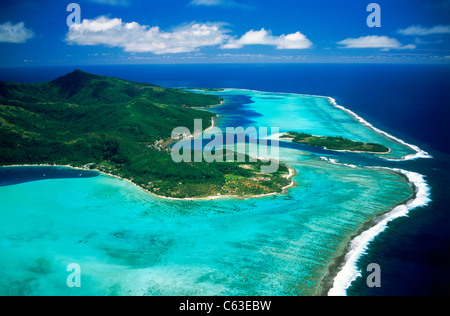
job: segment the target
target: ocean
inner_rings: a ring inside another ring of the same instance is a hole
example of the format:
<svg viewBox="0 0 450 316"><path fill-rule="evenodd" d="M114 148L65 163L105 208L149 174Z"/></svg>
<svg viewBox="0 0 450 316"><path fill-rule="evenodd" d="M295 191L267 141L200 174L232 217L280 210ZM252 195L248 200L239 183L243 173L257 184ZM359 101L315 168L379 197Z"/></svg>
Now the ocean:
<svg viewBox="0 0 450 316"><path fill-rule="evenodd" d="M382 286L378 288L368 288L364 278L358 278L347 291L347 295L450 295L450 235L449 198L448 189L450 182L450 148L448 144L450 132L450 93L447 88L450 83L450 65L377 65L371 64L239 65L138 65L0 69L0 80L24 82L37 82L51 80L72 71L76 68L92 73L123 78L128 80L151 83L168 87L234 88L279 93L288 93L327 96L332 97L336 102L360 116L378 128L410 144L416 145L431 155L434 159L421 159L398 162L383 161L364 157L364 164L392 168L399 168L423 175L431 188L431 201L428 206L415 209L409 215L395 220L370 244L358 262L358 268L365 277L369 273L364 270L370 262L379 264L382 270ZM360 164L362 160L351 155L338 155L339 163ZM237 126L249 124L245 111L240 115L234 115L232 124ZM294 234L294 228L290 226L288 230L279 233L284 237ZM316 176L311 172L319 162L313 161L306 173L310 172L311 179ZM259 223L255 231L261 232L269 228ZM270 209L262 202L257 202L262 209L270 213ZM164 248L170 242L158 235ZM275 220L282 222L294 215L290 214ZM294 157L292 149L286 148L286 156ZM339 185L322 177L323 185L330 181L329 185ZM221 293L219 288L211 288L209 293ZM274 112L284 109L273 109L272 117L283 114ZM302 164L293 158L292 162L302 168ZM231 230L224 230L229 233L228 242L232 240ZM298 263L297 269L304 266L306 261ZM324 249L324 263L327 255ZM212 226L204 226L207 231ZM286 290L283 294L293 294ZM262 105L260 109L269 109ZM307 165L309 160L301 162ZM264 288L259 292L266 293ZM335 203L345 203L341 200ZM324 269L320 266L314 269ZM294 246L290 251L295 252Z"/></svg>

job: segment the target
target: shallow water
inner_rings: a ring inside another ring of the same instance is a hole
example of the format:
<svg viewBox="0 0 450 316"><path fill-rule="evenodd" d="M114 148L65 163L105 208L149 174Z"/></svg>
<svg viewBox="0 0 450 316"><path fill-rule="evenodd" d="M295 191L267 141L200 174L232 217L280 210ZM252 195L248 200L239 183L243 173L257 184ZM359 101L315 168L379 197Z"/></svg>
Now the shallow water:
<svg viewBox="0 0 450 316"><path fill-rule="evenodd" d="M399 159L416 152L411 148L389 138L358 122L350 115L330 102L330 98L296 94L274 93L255 91L231 89L219 94L226 98L231 95L231 102L220 107L216 111L220 114L228 115L231 111L235 116L226 117L222 125L227 126L239 124L243 127L253 126L264 127L278 127L281 133L293 131L306 133L321 136L341 136L356 141L381 144L390 148L393 152L379 157L390 159ZM248 120L239 119L242 115ZM244 96L244 98L236 98L236 96ZM239 110L236 116L236 106ZM243 102L245 106L240 106Z"/></svg>
<svg viewBox="0 0 450 316"><path fill-rule="evenodd" d="M3 254L0 260L0 295L308 295L316 294L321 280L328 272L328 264L343 252L353 236L362 225L412 196L414 190L404 176L387 169L355 168L333 164L322 159L321 155L288 148L280 148L281 160L295 168L298 173L294 180L299 184L285 195L247 200L228 199L211 201L173 201L154 197L127 182L103 175L94 178L45 180L0 187L0 244ZM293 130L333 136L337 135L359 140L379 139L395 148L392 155L399 158L412 152L409 148L378 135L329 103L327 99L307 96L270 94L240 90L225 91L224 96L246 102L229 103L214 110L221 114L234 111L226 106L233 105L237 114L250 111L254 114L246 117L249 125L264 126L280 126L283 131ZM71 262L81 266L82 288L68 288L66 282L69 273L66 269ZM235 117L229 116L222 121L222 126L245 126Z"/></svg>

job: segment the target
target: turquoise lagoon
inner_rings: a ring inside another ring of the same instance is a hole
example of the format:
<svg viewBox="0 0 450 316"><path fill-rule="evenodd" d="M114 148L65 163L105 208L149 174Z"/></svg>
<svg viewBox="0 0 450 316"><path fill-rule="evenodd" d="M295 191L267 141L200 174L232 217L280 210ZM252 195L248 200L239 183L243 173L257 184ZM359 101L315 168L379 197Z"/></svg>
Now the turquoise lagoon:
<svg viewBox="0 0 450 316"><path fill-rule="evenodd" d="M357 272L345 266L353 261L344 259L343 255L352 251L351 242L359 235L388 217L393 208L410 201L409 207L421 206L410 203L419 197L426 199L403 173L385 168L364 167L364 158L358 166L339 164L332 153L309 152L306 148L288 148L280 146L280 159L296 169L295 185L287 194L256 199L228 199L195 201L178 201L155 197L127 182L105 175L90 178L45 180L0 187L0 246L2 253L0 260L0 295L310 295L325 294L333 286L333 280L340 272L340 282L334 284L343 293ZM214 109L222 118L220 127L236 126L241 113L250 112L242 126L280 127L280 131L303 131L319 135L342 136L357 140L383 143L394 149L387 159L398 159L420 153L409 146L376 132L349 113L336 107L328 98L238 90L227 90L220 94L230 102ZM75 263L81 267L81 288L68 288L66 281L68 276L67 265Z"/></svg>

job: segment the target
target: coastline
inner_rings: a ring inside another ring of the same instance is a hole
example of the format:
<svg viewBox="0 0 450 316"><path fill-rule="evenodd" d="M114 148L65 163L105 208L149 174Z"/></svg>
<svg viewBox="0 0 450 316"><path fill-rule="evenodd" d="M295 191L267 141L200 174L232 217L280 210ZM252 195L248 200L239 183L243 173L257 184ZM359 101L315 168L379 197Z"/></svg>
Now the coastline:
<svg viewBox="0 0 450 316"><path fill-rule="evenodd" d="M431 200L430 193L430 188L423 175L399 169L380 167L370 167L374 168L387 169L404 177L413 189L414 192L410 198L394 205L383 213L378 215L373 219L363 224L355 233L349 237L349 242L340 255L337 256L327 267L328 271L323 277L317 288L316 295L325 296L346 296L348 288L350 288L352 282L362 275L357 266L358 260L364 255L367 248L374 239L388 228L388 224L398 218L408 216L409 212L417 208L428 205ZM324 98L328 100L330 104L350 115L355 121L372 130L376 133L411 149L414 153L395 159L380 157L392 152L391 147L389 153L372 153L387 161L398 162L423 158L429 159L434 157L429 154L418 147L410 144L377 128L350 110L338 104L334 98L315 95L297 94L307 96ZM226 89L229 90L246 91L262 93L268 93L263 91L243 89ZM342 165L353 168L360 168L357 166L341 164L336 161L326 159L331 163ZM286 93L268 92L283 95L291 95L296 93ZM269 137L277 139L284 134L279 134ZM286 142L290 139L284 139Z"/></svg>
<svg viewBox="0 0 450 316"><path fill-rule="evenodd" d="M328 265L328 272L323 278L318 286L317 294L323 296L345 296L347 290L355 279L360 275L356 265L358 260L364 255L364 252L373 240L381 233L387 229L390 222L400 217L406 216L412 210L420 206L426 206L428 202L422 202L424 190L425 192L426 200L430 201L429 196L429 187L425 180L422 182L425 186L411 179L411 175L417 176L423 179L423 175L402 170L380 167L372 167L374 168L387 169L404 177L413 189L414 193L411 197L401 202L394 205L385 212L378 215L373 219L363 224L354 234L350 236L350 240L343 252ZM371 129L378 134L384 136L413 150L416 154L407 155L399 159L382 158L389 161L402 161L433 157L418 147L407 143L375 127L353 112L337 104L334 98L323 96L301 94L306 96L319 97L327 99L331 105L347 113L358 122L366 127ZM387 153L367 152L362 152L343 150L335 150L324 148L331 151L385 155L392 152L391 147ZM213 196L211 197L192 199L173 199L176 200L212 200L230 197L241 198L238 196L225 196L217 197ZM263 197L267 196L278 195L279 193L264 194L266 195L243 197L241 199ZM236 90L256 92L264 92L262 91L243 89L226 89L223 91L230 90ZM282 189L287 189L296 184L293 181L290 185ZM359 168L356 166L340 164L352 168ZM275 139L279 138L282 134L277 135L272 135ZM341 164L339 162L329 161L330 163ZM276 93L288 95L293 93ZM421 198L418 200L419 192Z"/></svg>
<svg viewBox="0 0 450 316"><path fill-rule="evenodd" d="M194 139L203 134L208 132L216 127L216 119L219 119L220 116L217 114L213 117L211 117L211 126L200 132L192 134L189 136L181 140ZM192 109L208 110L208 109L219 106L225 103L226 101L227 100L222 100L219 104L213 105L211 105L207 107L192 107ZM165 142L164 143L164 147L166 147L172 144L173 142L180 141L175 139L170 138Z"/></svg>
<svg viewBox="0 0 450 316"><path fill-rule="evenodd" d="M386 155L392 152L392 149L389 148L389 151L384 153L378 152L363 151L343 150L333 149L329 149L326 147L318 147L329 151L342 152L355 153L368 154ZM275 140L288 142L295 143L297 142L293 142L294 138L281 138L284 136L288 134L289 133L281 133L270 137L271 140ZM311 146L312 145L304 144L303 145ZM296 143L299 144L303 144L301 143Z"/></svg>
<svg viewBox="0 0 450 316"><path fill-rule="evenodd" d="M430 154L424 151L417 146L408 143L377 128L352 111L338 104L334 98L328 96L305 94L294 93L280 92L272 92L247 89L228 88L224 88L224 91L230 90L231 91L244 91L262 93L269 93L283 95L299 95L303 96L323 98L328 100L330 104L339 109L345 112L355 119L356 121L380 135L381 135L398 143L407 147L416 152L415 154L410 154L398 159L382 158L388 161L402 161L413 160L421 158L427 159L434 158Z"/></svg>
<svg viewBox="0 0 450 316"><path fill-rule="evenodd" d="M389 214L396 215L391 213L402 213L406 209L406 213L419 206L416 206L408 210L408 205L414 205L419 195L419 185L414 182L405 174L400 172L400 169L395 169L385 168L403 175L408 181L414 189L414 194L408 199L393 206L390 210L363 224L359 230L352 237L341 256L335 259L329 266L329 274L324 277L323 293L330 295L345 295L347 289L351 282L348 284L350 271L354 274L351 275L352 279L358 272L356 268L356 261L364 254L359 251L364 251L371 241L388 227L379 227L384 229L379 232L375 229L380 224L387 220L386 225L391 221L401 216L405 216L408 214L390 218ZM114 177L128 182L134 185L156 197L166 199L182 201L197 201L212 200L229 198L246 199L264 197L281 194L279 193L273 193L255 196L238 196L234 195L214 196L199 198L173 198L161 196L147 190L127 179L95 169L90 170L99 172L101 174ZM8 167L35 166L66 167L84 171L88 170L83 168L66 165L62 166L54 165L17 165L15 166L4 166ZM212 125L203 132L213 129L216 121L212 117ZM283 188L283 192L296 183L292 181L287 187ZM370 232L376 231L378 233L373 236ZM291 169L289 166L289 176L291 177ZM362 237L370 237L368 241ZM402 161L408 159L401 159L396 161ZM373 167L377 169L383 167ZM357 240L356 244L353 243Z"/></svg>
<svg viewBox="0 0 450 316"><path fill-rule="evenodd" d="M241 200L266 197L278 195L282 194L286 194L286 191L290 188L296 185L296 181L291 181L291 183L283 188L281 193L275 192L259 195L246 195L242 196L236 195L227 195L213 196L193 198L176 198L161 196L147 190L128 180L122 179L129 182L135 185L154 196L164 199L178 201L205 201L216 200L220 199L233 198ZM291 179L297 174L295 170L288 165L289 173L287 179Z"/></svg>
<svg viewBox="0 0 450 316"><path fill-rule="evenodd" d="M296 185L295 181L291 181L291 183L283 188L281 193L275 192L259 195L247 195L243 196L233 195L227 195L213 196L193 198L175 198L159 195L144 188L135 183L131 180L97 169L89 169L77 167L71 165L29 164L17 165L4 165L0 166L1 167L37 167L41 166L50 167L57 167L70 168L75 170L86 171L95 171L103 175L110 176L121 180L126 181L154 196L159 198L177 201L201 201L222 199L229 198L244 199L259 198L277 195L281 194L285 194L287 190ZM219 115L215 115L217 116L211 118L211 126L206 129L200 133L194 134L187 138L188 139L195 138L215 128L215 119L219 118ZM293 178L297 173L291 166L287 166L289 171L287 178L289 180ZM165 146L167 146L172 142L168 142Z"/></svg>
<svg viewBox="0 0 450 316"><path fill-rule="evenodd" d="M411 149L417 153L408 155L407 155L399 159L383 158L389 161L401 161L412 160L420 158L428 159L433 158L431 155L421 149L417 146L408 143L402 140L379 129L374 126L352 111L338 104L334 98L330 97L323 97L328 99L331 104L337 108L347 113L360 123L365 126L371 129L377 133L405 146Z"/></svg>
<svg viewBox="0 0 450 316"><path fill-rule="evenodd" d="M222 100L219 104L211 105L210 105L206 107L191 107L191 109L205 109L205 110L216 107L223 105L226 101L227 100Z"/></svg>
<svg viewBox="0 0 450 316"><path fill-rule="evenodd" d="M362 276L357 266L359 259L363 256L374 239L388 228L388 224L396 219L407 216L413 210L419 207L427 206L431 201L430 192L430 188L424 176L417 173L404 170L384 167L367 167L375 169L385 169L400 175L408 182L413 189L413 194L407 199L394 205L387 211L378 215L371 220L361 225L354 235L350 235L350 241L339 256L335 257L333 261L328 265L328 272L322 279L319 284L316 294L320 296L347 296L347 291L351 286L352 282ZM337 162L329 161L330 163L347 166Z"/></svg>
<svg viewBox="0 0 450 316"><path fill-rule="evenodd" d="M286 193L288 189L295 186L296 182L292 180L290 184L282 188L282 192L275 192L259 195L246 195L242 196L236 195L227 195L213 196L193 198L176 198L168 197L156 194L142 187L130 180L125 178L96 169L87 169L79 167L68 165L61 165L39 164L24 164L22 165L4 165L0 166L5 168L24 167L42 167L69 168L74 170L85 171L93 171L97 172L102 175L113 177L120 180L125 181L133 185L155 197L163 199L178 201L202 201L222 199L229 198L234 198L243 200L245 199L260 198L283 194L287 194ZM288 166L289 173L285 179L291 180L297 173L292 167Z"/></svg>

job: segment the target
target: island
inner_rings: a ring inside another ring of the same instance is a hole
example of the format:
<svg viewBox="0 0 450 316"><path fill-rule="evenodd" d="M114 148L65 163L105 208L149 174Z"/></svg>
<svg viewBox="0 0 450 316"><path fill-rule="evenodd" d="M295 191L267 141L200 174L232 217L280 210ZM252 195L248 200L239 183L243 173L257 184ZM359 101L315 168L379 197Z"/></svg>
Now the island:
<svg viewBox="0 0 450 316"><path fill-rule="evenodd" d="M170 152L171 134L174 128L181 126L194 130L194 119L201 119L213 126L216 115L204 109L224 102L221 98L211 95L174 89L91 74L77 70L50 82L27 84L0 82L0 166L23 165L41 165L68 166L98 171L127 180L147 191L162 197L184 199L232 196L242 198L282 193L293 183L290 179L294 173L283 163L276 174L260 174L261 165L267 163L259 159L257 163L227 162L201 163L173 162Z"/></svg>
<svg viewBox="0 0 450 316"><path fill-rule="evenodd" d="M207 92L222 92L226 91L225 89L221 88L195 88L192 87L188 88L183 88L186 90L191 90Z"/></svg>
<svg viewBox="0 0 450 316"><path fill-rule="evenodd" d="M351 140L341 137L319 136L314 136L309 134L303 133L293 132L289 132L282 135L279 139L291 140L295 143L303 144L316 147L321 147L328 150L341 151L345 151L362 153L366 153L385 154L390 153L390 149L383 145L371 143L367 143L359 142Z"/></svg>

